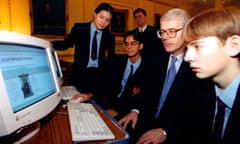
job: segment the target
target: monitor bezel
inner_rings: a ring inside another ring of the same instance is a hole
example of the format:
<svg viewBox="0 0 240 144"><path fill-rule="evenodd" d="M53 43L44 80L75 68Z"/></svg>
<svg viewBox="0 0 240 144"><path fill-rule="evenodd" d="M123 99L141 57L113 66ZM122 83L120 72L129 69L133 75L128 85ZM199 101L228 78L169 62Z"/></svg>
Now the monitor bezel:
<svg viewBox="0 0 240 144"><path fill-rule="evenodd" d="M23 109L14 113L10 103L10 101L8 97L8 93L4 83L3 78L0 70L0 89L1 93L0 108L0 137L8 135L14 132L43 118L53 111L61 101L60 88L60 87L57 75L54 66L54 61L52 57L52 45L48 41L28 35L12 32L0 30L0 43L11 44L23 45L27 46L31 46L45 49L50 64L51 72L53 75L54 82L55 84L56 92L43 99L42 100L31 105L30 106Z"/></svg>

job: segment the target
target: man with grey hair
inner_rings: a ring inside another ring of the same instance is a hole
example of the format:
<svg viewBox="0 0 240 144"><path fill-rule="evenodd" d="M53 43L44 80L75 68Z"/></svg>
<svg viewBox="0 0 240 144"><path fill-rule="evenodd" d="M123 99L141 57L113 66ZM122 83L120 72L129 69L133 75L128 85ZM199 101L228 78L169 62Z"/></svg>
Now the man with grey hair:
<svg viewBox="0 0 240 144"><path fill-rule="evenodd" d="M140 105L143 108L139 108L140 112L137 118L134 116L133 112L122 119L119 122L125 126L130 122L132 122L132 127L137 129L142 132L142 133L136 144L148 144L167 143L173 144L180 143L189 144L196 143L196 131L198 130L196 116L197 112L196 105L198 99L203 90L199 93L198 89L202 83L194 74L191 70L188 63L183 61L184 54L186 50L182 36L183 29L184 25L188 22L189 18L188 14L183 9L175 8L166 12L160 19L160 25L159 36L163 42L164 48L168 55L157 62L155 62L151 69L146 81L146 86L143 91L144 103ZM139 133L134 136L139 138Z"/></svg>

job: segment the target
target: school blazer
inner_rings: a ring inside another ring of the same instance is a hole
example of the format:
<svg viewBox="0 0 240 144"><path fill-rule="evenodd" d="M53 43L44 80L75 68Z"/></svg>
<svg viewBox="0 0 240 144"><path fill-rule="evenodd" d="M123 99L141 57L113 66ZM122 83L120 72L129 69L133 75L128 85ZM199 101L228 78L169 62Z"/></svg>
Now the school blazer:
<svg viewBox="0 0 240 144"><path fill-rule="evenodd" d="M62 41L53 41L54 48L58 50L65 50L71 47L75 47L74 58L74 72L78 73L80 71L84 69L86 69L88 62L90 50L89 48L90 46L90 28L91 22L87 23L75 23L68 36ZM115 43L115 39L113 35L110 33L108 29L103 29L102 37L100 45L99 58L99 68L101 68L114 54Z"/></svg>
<svg viewBox="0 0 240 144"><path fill-rule="evenodd" d="M216 95L214 85L214 83L211 79L212 84L207 86L209 87L208 91L201 95L201 96L198 100L197 107L199 108L198 111L198 121L199 126L198 129L200 129L199 134L197 141L202 141L202 143L209 144L216 144L212 137L212 133L213 123L215 113ZM240 132L240 127L239 123L240 119L240 87L239 85L237 92L231 112L226 126L224 135L223 136L223 144L239 144L240 142L240 138L239 140L240 135L239 130Z"/></svg>
<svg viewBox="0 0 240 144"><path fill-rule="evenodd" d="M109 84L108 93L109 99L108 104L109 108L113 108L119 113L122 115L129 113L131 109L135 108L136 103L140 100L139 95L142 85L143 85L142 80L144 76L144 72L146 63L145 63L143 57L141 63L139 67L132 76L130 80L126 85L122 94L120 98L118 98L118 95L122 88L121 83L127 62L127 56L124 56L114 61L114 65L111 67L111 71L109 75Z"/></svg>
<svg viewBox="0 0 240 144"><path fill-rule="evenodd" d="M240 117L240 87L238 87L238 89L235 101L234 102L230 115L226 126L225 132L223 136L223 144L239 144L240 142L240 123L239 125Z"/></svg>
<svg viewBox="0 0 240 144"><path fill-rule="evenodd" d="M74 57L74 61L72 69L72 78L73 82L77 87L77 88L81 90L84 86L86 82L83 81L88 74L88 70L87 66L89 58L90 48L90 28L91 22L87 23L75 23L68 36L62 41L54 41L52 42L55 49L59 50L63 50L67 49L71 47L75 47ZM101 75L97 78L96 82L97 81L102 81L99 79L104 79L105 74L104 73L106 70L107 66L114 54L115 42L114 36L110 33L108 29L103 29L102 38L100 44L98 63L97 74ZM98 88L101 89L103 88Z"/></svg>

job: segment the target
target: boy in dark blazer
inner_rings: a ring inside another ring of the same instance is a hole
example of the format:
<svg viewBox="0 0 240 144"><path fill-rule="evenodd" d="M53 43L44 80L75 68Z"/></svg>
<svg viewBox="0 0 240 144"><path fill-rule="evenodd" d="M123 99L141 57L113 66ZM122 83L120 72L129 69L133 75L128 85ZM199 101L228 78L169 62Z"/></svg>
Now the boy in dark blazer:
<svg viewBox="0 0 240 144"><path fill-rule="evenodd" d="M143 84L144 71L146 66L146 64L144 60L141 56L140 51L142 50L143 46L142 40L140 36L136 32L132 31L128 32L124 35L124 43L123 45L127 54L117 57L116 58L112 64L111 68L109 72L109 80L107 92L108 93L107 110L113 117L118 120L125 115L131 111L135 111L136 112L138 111L135 107L136 102L140 100L139 94L141 90L141 88Z"/></svg>
<svg viewBox="0 0 240 144"><path fill-rule="evenodd" d="M142 101L142 96L140 95L142 88L144 84L144 79L146 75L146 71L148 71L148 62L142 57L140 52L143 48L142 37L135 31L128 31L124 36L124 42L123 46L127 54L116 58L112 64L109 74L109 79L107 92L108 97L106 110L110 115L114 117L117 121L127 114L131 112L137 116L139 112L137 105ZM134 131L131 127L127 127L126 130L130 136L130 143L132 143L132 138L135 134L135 129ZM131 67L133 68L131 73Z"/></svg>
<svg viewBox="0 0 240 144"><path fill-rule="evenodd" d="M89 100L94 94L94 99L99 100L100 103L103 98L102 95L103 84L105 77L105 70L107 66L114 54L115 42L114 36L112 35L107 27L108 27L111 21L112 15L112 10L113 10L112 6L107 3L102 3L97 6L94 12L92 21L87 23L75 23L69 35L62 41L54 41L52 42L55 49L60 50L65 50L71 47L75 47L74 59L73 70L73 74L72 79L74 84L81 93L78 97L82 97L82 101ZM97 49L94 55L92 52L93 48L94 35L95 31L97 32L96 41ZM95 55L94 58L91 56Z"/></svg>
<svg viewBox="0 0 240 144"><path fill-rule="evenodd" d="M240 117L240 63L239 59L240 47L240 25L239 21L240 17L240 9L226 8L223 9L211 9L200 13L192 18L186 26L184 30L184 36L187 46L186 54L184 59L189 62L193 72L195 72L196 76L202 79L211 78L215 84L215 91L216 95L214 101L211 105L207 105L210 107L211 114L208 118L208 120L211 124L208 132L204 133L211 133L211 141L207 143L214 144L240 144L240 123L239 125ZM211 101L210 96L208 101ZM219 114L221 117L217 118Z"/></svg>

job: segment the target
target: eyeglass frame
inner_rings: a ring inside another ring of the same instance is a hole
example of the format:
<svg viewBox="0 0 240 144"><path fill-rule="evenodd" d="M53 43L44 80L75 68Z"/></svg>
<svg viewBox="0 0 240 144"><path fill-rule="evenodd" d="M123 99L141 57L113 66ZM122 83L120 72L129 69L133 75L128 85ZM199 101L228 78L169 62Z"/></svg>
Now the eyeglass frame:
<svg viewBox="0 0 240 144"><path fill-rule="evenodd" d="M136 41L131 41L130 43L128 42L124 42L123 45L125 47L131 46L135 46L140 44L140 42L139 42L135 40Z"/></svg>
<svg viewBox="0 0 240 144"><path fill-rule="evenodd" d="M183 28L176 29L172 28L171 29L165 30L158 30L157 33L158 37L161 38L162 38L163 33L164 34L168 34L166 35L170 38L175 38L177 36L177 32L181 30L183 30Z"/></svg>

